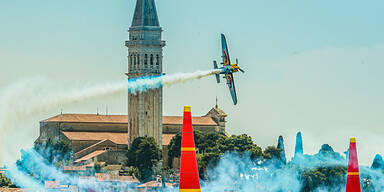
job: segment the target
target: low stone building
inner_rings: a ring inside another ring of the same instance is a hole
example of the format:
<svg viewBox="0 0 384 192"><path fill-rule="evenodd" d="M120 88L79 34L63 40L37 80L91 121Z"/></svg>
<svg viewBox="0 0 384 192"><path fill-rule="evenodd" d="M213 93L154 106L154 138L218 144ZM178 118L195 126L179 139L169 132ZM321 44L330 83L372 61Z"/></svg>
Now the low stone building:
<svg viewBox="0 0 384 192"><path fill-rule="evenodd" d="M128 149L128 120L127 115L111 115L89 114L59 114L59 115L49 118L40 122L40 134L36 142L43 142L49 140L65 140L70 143L72 148L74 161L78 164L86 165L93 162L105 162L108 164L123 164L126 160L126 153ZM195 117L191 118L195 130L199 130L203 132L221 132L225 133L225 124L227 115L216 105L205 116ZM163 128L162 141L164 162L166 161L167 147L174 136L182 130L183 116L163 116Z"/></svg>

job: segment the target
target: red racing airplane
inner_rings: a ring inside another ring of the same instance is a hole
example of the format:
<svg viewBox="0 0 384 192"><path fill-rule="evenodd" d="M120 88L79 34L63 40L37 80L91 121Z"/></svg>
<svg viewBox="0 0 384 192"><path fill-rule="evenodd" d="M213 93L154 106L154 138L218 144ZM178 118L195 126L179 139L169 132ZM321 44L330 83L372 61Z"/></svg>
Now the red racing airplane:
<svg viewBox="0 0 384 192"><path fill-rule="evenodd" d="M234 82L233 73L240 71L243 73L246 72L238 66L238 59L236 59L236 64L231 64L226 39L224 34L221 34L222 52L222 56L223 62L221 63L223 66L219 68L218 67L217 63L214 59L214 62L213 60L214 68L220 70L220 73L216 74L216 77L217 83L220 83L220 74L224 74L224 78L226 79L231 95L234 105L238 104L237 103L237 98L235 86Z"/></svg>

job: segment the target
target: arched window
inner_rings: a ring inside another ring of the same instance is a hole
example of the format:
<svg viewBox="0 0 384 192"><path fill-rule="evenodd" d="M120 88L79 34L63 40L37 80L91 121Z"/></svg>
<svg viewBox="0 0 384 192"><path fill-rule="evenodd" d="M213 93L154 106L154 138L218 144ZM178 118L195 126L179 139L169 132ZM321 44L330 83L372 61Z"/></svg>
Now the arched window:
<svg viewBox="0 0 384 192"><path fill-rule="evenodd" d="M140 65L140 54L138 54L137 57L137 63L138 67L137 65L138 69Z"/></svg>
<svg viewBox="0 0 384 192"><path fill-rule="evenodd" d="M129 59L129 64L132 69L133 63L133 61L132 54L130 54Z"/></svg>
<svg viewBox="0 0 384 192"><path fill-rule="evenodd" d="M134 69L136 66L136 58L137 60L136 55L133 55L134 59Z"/></svg>
<svg viewBox="0 0 384 192"><path fill-rule="evenodd" d="M159 55L157 53L156 58L156 64L158 67L160 60Z"/></svg>
<svg viewBox="0 0 384 192"><path fill-rule="evenodd" d="M150 63L152 69L153 67L153 54L151 54L150 57Z"/></svg>
<svg viewBox="0 0 384 192"><path fill-rule="evenodd" d="M144 62L145 67L147 67L148 61L148 55L146 54L145 53Z"/></svg>

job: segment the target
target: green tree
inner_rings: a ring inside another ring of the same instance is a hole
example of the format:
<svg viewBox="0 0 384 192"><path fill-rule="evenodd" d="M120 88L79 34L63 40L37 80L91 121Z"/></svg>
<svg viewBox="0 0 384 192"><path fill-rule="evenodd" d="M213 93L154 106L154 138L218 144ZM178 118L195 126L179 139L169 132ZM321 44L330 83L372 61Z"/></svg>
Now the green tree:
<svg viewBox="0 0 384 192"><path fill-rule="evenodd" d="M152 137L139 137L134 140L127 154L128 159L127 164L128 166L132 166L138 168L140 175L136 176L142 181L146 181L152 179L153 169L154 166L158 163L162 156L160 155L162 154L161 150L157 144L156 143L154 138Z"/></svg>
<svg viewBox="0 0 384 192"><path fill-rule="evenodd" d="M315 189L320 187L330 189L336 191L337 187L344 186L345 186L346 177L347 169L345 166L327 166L323 167L319 167L312 169L303 171L301 175L301 179L303 184L302 192L307 192L314 191Z"/></svg>
<svg viewBox="0 0 384 192"><path fill-rule="evenodd" d="M241 134L243 135L232 135L231 137L219 140L220 144L219 146L220 150L222 153L235 151L239 153L240 157L245 152L249 152L251 156L251 159L255 160L261 158L262 158L263 154L262 149L254 143L251 137L245 134Z"/></svg>
<svg viewBox="0 0 384 192"><path fill-rule="evenodd" d="M209 153L199 154L197 156L197 160L198 166L199 176L201 179L205 179L207 170L216 166L220 159L220 158L223 154L224 153L216 152L207 152Z"/></svg>
<svg viewBox="0 0 384 192"><path fill-rule="evenodd" d="M251 137L245 134L241 135L235 135L228 137L222 133L213 132L205 133L198 131L194 131L194 135L195 143L197 150L197 159L199 170L200 177L204 178L207 170L216 166L219 161L220 157L227 152L231 152L235 151L242 155L246 152L250 153L251 158L255 160L263 157L263 153L262 149L253 142ZM171 169L173 158L180 157L181 141L181 133L178 133L171 141L168 147L168 164ZM268 152L274 152L271 148Z"/></svg>
<svg viewBox="0 0 384 192"><path fill-rule="evenodd" d="M168 167L171 168L172 168L173 159L179 157L180 157L181 153L181 141L182 137L181 132L179 132L171 139L170 144L166 147L168 147Z"/></svg>
<svg viewBox="0 0 384 192"><path fill-rule="evenodd" d="M199 153L203 153L221 152L220 149L220 142L227 139L228 137L223 134L224 133L210 132L208 133L196 132L197 134L201 134L196 137L198 140L196 141L196 145Z"/></svg>
<svg viewBox="0 0 384 192"><path fill-rule="evenodd" d="M47 141L41 142L37 142L34 144L34 148L49 164L60 166L68 164L68 162L71 162L72 154L71 144L68 141L64 140L54 140L48 139Z"/></svg>
<svg viewBox="0 0 384 192"><path fill-rule="evenodd" d="M141 178L141 175L139 169L133 166L129 166L131 167L128 167L127 174L130 176L135 176L137 178Z"/></svg>
<svg viewBox="0 0 384 192"><path fill-rule="evenodd" d="M181 155L181 146L182 134L183 133L179 132L172 138L169 145L168 146L168 167L171 168L172 168L172 163L174 158L179 158ZM196 130L194 132L194 139L196 147L201 152L200 145L204 145L203 141L206 140L202 137L205 135L201 132Z"/></svg>
<svg viewBox="0 0 384 192"><path fill-rule="evenodd" d="M272 146L269 146L264 150L263 155L264 159L281 159L281 152L283 150L276 147Z"/></svg>
<svg viewBox="0 0 384 192"><path fill-rule="evenodd" d="M10 180L6 177L1 174L0 175L0 187L5 187L16 188L16 186L10 181L12 180Z"/></svg>

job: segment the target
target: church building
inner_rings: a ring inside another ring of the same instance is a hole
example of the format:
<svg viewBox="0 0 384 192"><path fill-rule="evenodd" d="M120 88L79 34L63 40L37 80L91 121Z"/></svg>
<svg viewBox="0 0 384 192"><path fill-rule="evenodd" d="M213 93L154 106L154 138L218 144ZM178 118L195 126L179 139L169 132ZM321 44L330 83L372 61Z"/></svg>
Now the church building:
<svg viewBox="0 0 384 192"><path fill-rule="evenodd" d="M106 162L110 164L123 164L126 159L126 153L131 143L138 137L148 136L155 138L156 143L163 149L163 157L166 162L167 151L167 147L174 136L182 130L183 116L163 116L163 89L160 88L136 94L128 94L128 115L75 114L60 114L49 118L40 122L40 134L36 142L43 142L49 140L66 140L71 144L74 162L83 165L95 162ZM162 39L162 29L160 26L154 0L137 0L135 11L131 27L129 29L129 40L124 43L128 49L128 79L147 76L157 76L162 74L163 58L162 50L166 43ZM205 116L193 117L192 121L194 129L206 132L220 132L225 133L225 125L227 115L216 105Z"/></svg>

